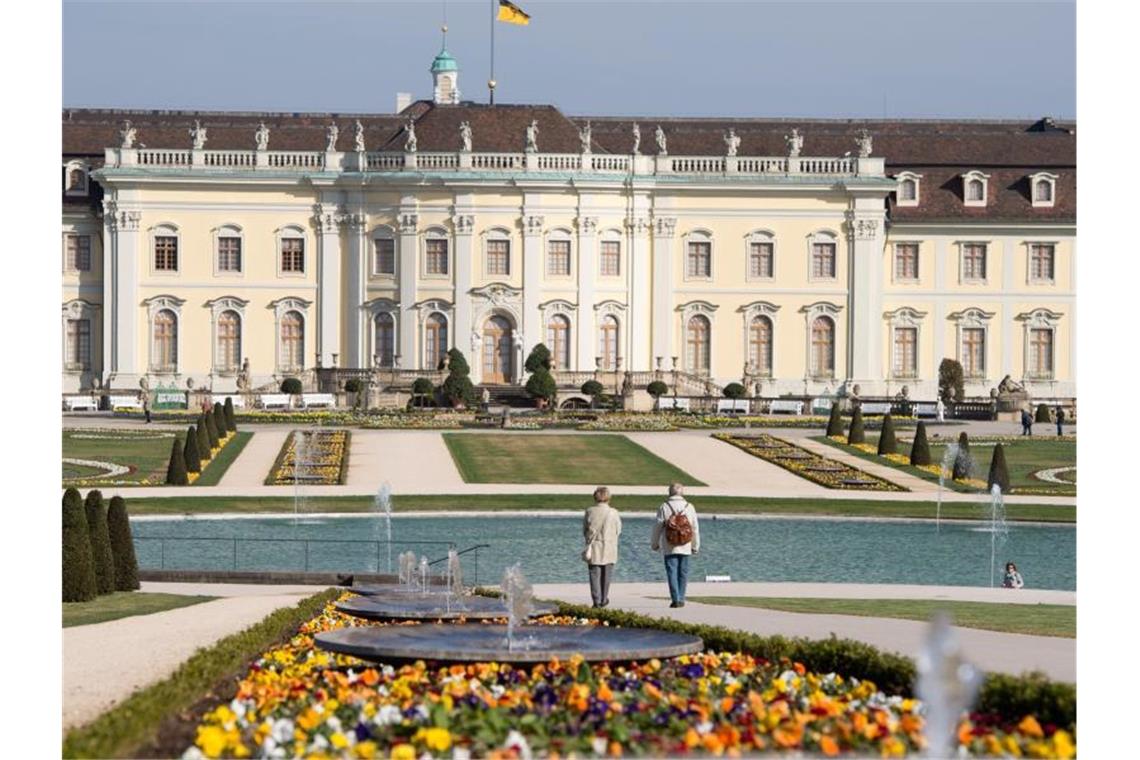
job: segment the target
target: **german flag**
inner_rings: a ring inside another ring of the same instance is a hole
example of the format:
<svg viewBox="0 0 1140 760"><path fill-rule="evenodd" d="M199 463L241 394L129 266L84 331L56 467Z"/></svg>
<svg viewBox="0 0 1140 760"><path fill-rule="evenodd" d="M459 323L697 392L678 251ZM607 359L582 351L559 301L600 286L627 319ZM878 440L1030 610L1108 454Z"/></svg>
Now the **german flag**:
<svg viewBox="0 0 1140 760"><path fill-rule="evenodd" d="M508 0L499 0L499 7L497 20L512 24L523 25L528 25L530 20L530 16L517 6Z"/></svg>

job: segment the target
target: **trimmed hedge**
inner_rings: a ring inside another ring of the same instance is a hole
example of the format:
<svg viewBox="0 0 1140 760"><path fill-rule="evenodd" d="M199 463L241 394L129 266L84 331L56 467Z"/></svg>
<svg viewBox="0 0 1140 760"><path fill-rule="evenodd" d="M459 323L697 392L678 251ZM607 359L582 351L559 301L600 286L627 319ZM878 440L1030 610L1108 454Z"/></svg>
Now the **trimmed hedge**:
<svg viewBox="0 0 1140 760"><path fill-rule="evenodd" d="M220 439L224 437L228 431L228 427L226 423L222 406L220 402L215 402L212 412L214 420L214 425Z"/></svg>
<svg viewBox="0 0 1140 760"><path fill-rule="evenodd" d="M115 587L117 591L131 591L139 589L138 567L128 515L124 499L118 495L111 498L107 516L108 530L114 565Z"/></svg>
<svg viewBox="0 0 1140 760"><path fill-rule="evenodd" d="M194 426L189 426L184 442L183 453L185 467L188 473L200 473L202 458L199 452L197 442L197 433Z"/></svg>
<svg viewBox="0 0 1140 760"><path fill-rule="evenodd" d="M421 396L427 396L432 395L434 391L434 387L430 379L422 377L417 379L413 382L412 391L413 394Z"/></svg>
<svg viewBox="0 0 1140 760"><path fill-rule="evenodd" d="M83 501L79 492L74 488L68 488L63 495L62 506L62 602L79 602L91 600L97 595L97 585L91 548L89 530Z"/></svg>
<svg viewBox="0 0 1140 760"><path fill-rule="evenodd" d="M344 390L349 393L359 393L362 389L362 384L359 378L354 377L345 381L344 386Z"/></svg>
<svg viewBox="0 0 1140 760"><path fill-rule="evenodd" d="M995 484L998 485L1003 494L1008 494L1010 490L1010 479L1003 446L999 441L994 447L987 479L987 488L992 489Z"/></svg>
<svg viewBox="0 0 1140 760"><path fill-rule="evenodd" d="M831 409L826 431L828 437L843 435L842 421L839 402L833 402Z"/></svg>
<svg viewBox="0 0 1140 760"><path fill-rule="evenodd" d="M656 380L648 384L646 389L649 394L656 399L669 393L668 387L666 383L660 380Z"/></svg>
<svg viewBox="0 0 1140 760"><path fill-rule="evenodd" d="M1048 405L1043 403L1038 405L1035 415L1035 423L1049 423L1053 421L1051 417Z"/></svg>
<svg viewBox="0 0 1140 760"><path fill-rule="evenodd" d="M543 343L539 343L531 350L524 363L524 369L529 373L534 373L541 369L549 371L552 365L552 356L548 347Z"/></svg>
<svg viewBox="0 0 1140 760"><path fill-rule="evenodd" d="M847 441L848 445L861 444L865 442L864 425L861 409L857 406L854 411L848 433Z"/></svg>
<svg viewBox="0 0 1140 760"><path fill-rule="evenodd" d="M231 397L227 396L223 409L224 416L227 430L231 432L236 432L236 422L233 405Z"/></svg>
<svg viewBox="0 0 1140 760"><path fill-rule="evenodd" d="M447 352L449 373L440 387L440 391L453 407L457 407L461 405L473 406L478 403L474 387L469 377L470 371L469 366L462 352L457 348L452 348Z"/></svg>
<svg viewBox="0 0 1140 760"><path fill-rule="evenodd" d="M204 415L199 415L195 427L195 431L197 439L197 447L199 454L200 461L204 462L208 461L211 449L209 436L207 430Z"/></svg>
<svg viewBox="0 0 1140 760"><path fill-rule="evenodd" d="M165 483L169 485L188 485L189 483L182 446L179 440L176 437L172 442L172 446L165 479Z"/></svg>
<svg viewBox="0 0 1140 760"><path fill-rule="evenodd" d="M602 395L604 392L604 387L598 380L588 380L579 388L582 394L592 397L596 397Z"/></svg>
<svg viewBox="0 0 1140 760"><path fill-rule="evenodd" d="M747 392L744 386L740 383L733 382L726 385L722 391L725 398L732 399L738 399L746 397Z"/></svg>
<svg viewBox="0 0 1140 760"><path fill-rule="evenodd" d="M209 451L218 448L220 441L220 434L216 424L215 418L211 410L202 414L206 430L209 443ZM206 457L209 458L209 452Z"/></svg>
<svg viewBox="0 0 1140 760"><path fill-rule="evenodd" d="M97 490L91 490L85 500L85 513L87 521L92 555L92 561L96 582L97 595L109 594L115 590L114 566L106 516L106 509L101 492Z"/></svg>
<svg viewBox="0 0 1140 760"><path fill-rule="evenodd" d="M892 417L889 413L884 416L882 423L881 430L878 442L877 455L896 454L897 444Z"/></svg>
<svg viewBox="0 0 1140 760"><path fill-rule="evenodd" d="M958 480L965 479L969 477L972 464L967 433L964 431L960 433L958 441L958 451L953 464L952 475L953 480Z"/></svg>
<svg viewBox="0 0 1140 760"><path fill-rule="evenodd" d="M910 464L915 466L932 464L931 455L927 438L925 424L922 420L917 424L910 454Z"/></svg>

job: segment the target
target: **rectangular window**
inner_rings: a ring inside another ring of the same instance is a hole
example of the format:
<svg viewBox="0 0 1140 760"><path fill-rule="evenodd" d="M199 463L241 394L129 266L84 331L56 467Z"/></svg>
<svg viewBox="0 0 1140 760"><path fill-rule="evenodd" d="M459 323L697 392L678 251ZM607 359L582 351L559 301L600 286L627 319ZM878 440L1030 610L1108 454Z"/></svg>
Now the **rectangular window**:
<svg viewBox="0 0 1140 760"><path fill-rule="evenodd" d="M749 276L753 278L771 278L773 274L773 243L751 243L749 254Z"/></svg>
<svg viewBox="0 0 1140 760"><path fill-rule="evenodd" d="M818 278L827 279L836 277L836 245L832 243L813 243L812 248L812 278Z"/></svg>
<svg viewBox="0 0 1140 760"><path fill-rule="evenodd" d="M898 243L895 248L895 280L918 280L918 243Z"/></svg>
<svg viewBox="0 0 1140 760"><path fill-rule="evenodd" d="M1054 370L1053 330L1048 328L1035 328L1030 330L1029 341L1029 362L1028 373L1031 377L1040 378L1051 378Z"/></svg>
<svg viewBox="0 0 1140 760"><path fill-rule="evenodd" d="M604 276L620 276L620 241L601 241L601 274Z"/></svg>
<svg viewBox="0 0 1140 760"><path fill-rule="evenodd" d="M963 328L961 332L962 336L962 343L961 352L964 375L968 377L984 377L985 369L985 328Z"/></svg>
<svg viewBox="0 0 1140 760"><path fill-rule="evenodd" d="M448 275L448 245L446 240L440 239L429 239L425 241L426 263L426 274L433 275Z"/></svg>
<svg viewBox="0 0 1140 760"><path fill-rule="evenodd" d="M963 263L962 267L963 279L968 280L985 280L987 265L986 259L987 249L986 244L976 243L963 244L962 251Z"/></svg>
<svg viewBox="0 0 1140 760"><path fill-rule="evenodd" d="M547 276L570 276L570 241L553 240L548 242L547 261Z"/></svg>
<svg viewBox="0 0 1140 760"><path fill-rule="evenodd" d="M1054 275L1055 248L1053 244L1032 244L1030 248L1030 267L1031 279L1037 281L1053 281Z"/></svg>
<svg viewBox="0 0 1140 760"><path fill-rule="evenodd" d="M91 239L89 235L66 235L66 270L71 271L90 271L91 265Z"/></svg>
<svg viewBox="0 0 1140 760"><path fill-rule="evenodd" d="M706 241L693 241L688 243L687 268L687 276L704 278L711 277L711 243Z"/></svg>
<svg viewBox="0 0 1140 760"><path fill-rule="evenodd" d="M154 241L154 270L159 271L178 271L178 238L174 236L155 236Z"/></svg>
<svg viewBox="0 0 1140 760"><path fill-rule="evenodd" d="M67 324L66 353L68 367L74 369L89 369L91 350L90 319L68 319Z"/></svg>
<svg viewBox="0 0 1140 760"><path fill-rule="evenodd" d="M510 245L508 240L487 240L487 274L508 276L510 273Z"/></svg>
<svg viewBox="0 0 1140 760"><path fill-rule="evenodd" d="M394 239L386 239L382 238L374 240L375 247L374 256L374 273L380 275L395 275L395 243Z"/></svg>
<svg viewBox="0 0 1140 760"><path fill-rule="evenodd" d="M281 271L292 273L304 273L304 240L300 238L283 238L281 241Z"/></svg>
<svg viewBox="0 0 1140 760"><path fill-rule="evenodd" d="M899 327L894 330L894 359L893 366L894 376L900 378L912 378L917 376L917 358L916 354L917 334L917 327Z"/></svg>
<svg viewBox="0 0 1140 760"><path fill-rule="evenodd" d="M241 272L241 238L233 237L220 237L218 240L218 271L223 272Z"/></svg>

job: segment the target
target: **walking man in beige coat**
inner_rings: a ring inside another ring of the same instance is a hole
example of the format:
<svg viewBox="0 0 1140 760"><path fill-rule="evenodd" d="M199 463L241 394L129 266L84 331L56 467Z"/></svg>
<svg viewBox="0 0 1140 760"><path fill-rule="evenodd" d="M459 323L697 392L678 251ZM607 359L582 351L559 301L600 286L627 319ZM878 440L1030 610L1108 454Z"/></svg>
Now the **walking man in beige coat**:
<svg viewBox="0 0 1140 760"><path fill-rule="evenodd" d="M609 489L603 486L596 489L594 493L595 504L585 511L583 526L585 545L582 558L587 563L592 601L595 608L604 607L609 604L608 595L614 567L618 557L618 543L622 528L620 515L609 503L611 498Z"/></svg>

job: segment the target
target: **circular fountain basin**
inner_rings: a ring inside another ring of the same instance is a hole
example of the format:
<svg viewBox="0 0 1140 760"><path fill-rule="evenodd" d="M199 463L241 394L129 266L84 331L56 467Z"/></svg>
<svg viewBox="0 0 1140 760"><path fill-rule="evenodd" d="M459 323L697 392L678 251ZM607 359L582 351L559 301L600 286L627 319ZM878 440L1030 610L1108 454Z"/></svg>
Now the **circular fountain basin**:
<svg viewBox="0 0 1140 760"><path fill-rule="evenodd" d="M353 616L371 620L453 620L463 618L474 620L484 620L508 617L508 611L501 599L479 596L461 596L449 598L445 595L437 593L419 596L406 595L398 597L358 597L334 604L335 608L339 611ZM556 606L536 603L531 615L553 614L556 610Z"/></svg>
<svg viewBox="0 0 1140 760"><path fill-rule="evenodd" d="M479 624L430 624L410 626L370 627L352 627L316 634L315 641L320 649L373 661L501 662L518 663L540 663L555 657L564 660L578 654L588 661L632 661L672 657L699 652L704 648L700 637L649 629L590 626L519 626L514 633L514 647L507 648L507 626Z"/></svg>
<svg viewBox="0 0 1140 760"><path fill-rule="evenodd" d="M424 591L421 586L396 583L390 584L362 584L343 587L348 591L365 596L396 596L403 597L415 595L423 595ZM442 584L430 584L428 588L428 595L434 594L438 595L447 593L447 586Z"/></svg>

